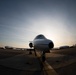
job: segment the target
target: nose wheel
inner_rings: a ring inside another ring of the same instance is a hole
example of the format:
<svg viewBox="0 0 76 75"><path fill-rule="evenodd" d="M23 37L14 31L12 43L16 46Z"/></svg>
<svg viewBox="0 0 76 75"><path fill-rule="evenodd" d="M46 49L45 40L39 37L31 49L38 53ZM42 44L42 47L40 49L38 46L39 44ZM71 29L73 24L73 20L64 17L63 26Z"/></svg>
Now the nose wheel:
<svg viewBox="0 0 76 75"><path fill-rule="evenodd" d="M42 55L42 62L45 62L46 58L45 56L45 52L43 52Z"/></svg>

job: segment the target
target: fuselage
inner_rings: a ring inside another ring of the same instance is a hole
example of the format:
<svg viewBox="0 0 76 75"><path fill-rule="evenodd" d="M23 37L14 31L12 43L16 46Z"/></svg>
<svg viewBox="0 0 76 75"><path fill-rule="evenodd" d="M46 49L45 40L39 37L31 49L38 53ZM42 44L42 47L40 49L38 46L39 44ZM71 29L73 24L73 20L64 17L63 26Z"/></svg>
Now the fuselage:
<svg viewBox="0 0 76 75"><path fill-rule="evenodd" d="M41 34L37 36L36 36L34 40L33 40L31 44L33 46L31 47L35 47L33 48L41 51L45 51L45 52L53 48L54 46L53 42L45 37L45 36Z"/></svg>

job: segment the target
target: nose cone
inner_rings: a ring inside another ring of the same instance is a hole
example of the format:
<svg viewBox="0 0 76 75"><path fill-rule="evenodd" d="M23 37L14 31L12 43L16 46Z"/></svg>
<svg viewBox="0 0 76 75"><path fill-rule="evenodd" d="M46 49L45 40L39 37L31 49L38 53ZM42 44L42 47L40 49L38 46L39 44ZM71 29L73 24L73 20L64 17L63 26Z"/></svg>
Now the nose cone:
<svg viewBox="0 0 76 75"><path fill-rule="evenodd" d="M54 47L54 43L51 41L48 46L49 46L50 49Z"/></svg>

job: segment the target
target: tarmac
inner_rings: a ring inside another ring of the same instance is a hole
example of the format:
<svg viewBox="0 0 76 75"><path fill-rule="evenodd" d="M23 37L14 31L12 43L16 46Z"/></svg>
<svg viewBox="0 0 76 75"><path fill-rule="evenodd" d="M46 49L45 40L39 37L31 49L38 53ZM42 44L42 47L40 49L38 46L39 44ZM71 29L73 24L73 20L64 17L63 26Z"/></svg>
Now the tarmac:
<svg viewBox="0 0 76 75"><path fill-rule="evenodd" d="M0 65L1 65L11 68L21 70L29 70L34 71L42 69L40 67L40 65L38 60L34 55L24 54L26 53L18 55L8 58L5 59L1 59L0 61Z"/></svg>
<svg viewBox="0 0 76 75"><path fill-rule="evenodd" d="M76 66L75 68L76 64L76 55L75 55L76 53L75 53L76 51L74 50L75 52L73 52L73 55L71 51L70 54L72 54L72 55L68 55L69 51L67 54L63 54L51 52L52 53L46 53L46 61L44 62L42 62L40 53L38 52L37 51L37 55L36 57L33 51L32 54L29 55L29 51L23 51L23 53L15 55L11 57L0 59L0 75L6 75L4 74L11 75L65 75L63 74L68 75L76 75Z"/></svg>

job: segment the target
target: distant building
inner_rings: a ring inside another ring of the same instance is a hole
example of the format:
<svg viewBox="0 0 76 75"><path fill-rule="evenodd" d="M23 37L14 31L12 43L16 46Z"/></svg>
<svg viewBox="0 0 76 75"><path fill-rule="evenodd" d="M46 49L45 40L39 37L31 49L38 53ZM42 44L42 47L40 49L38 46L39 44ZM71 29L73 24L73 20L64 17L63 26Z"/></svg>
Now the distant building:
<svg viewBox="0 0 76 75"><path fill-rule="evenodd" d="M58 49L64 49L69 48L69 46L62 46Z"/></svg>
<svg viewBox="0 0 76 75"><path fill-rule="evenodd" d="M26 48L14 48L17 50L26 50Z"/></svg>
<svg viewBox="0 0 76 75"><path fill-rule="evenodd" d="M7 46L5 46L5 49L13 49L13 47Z"/></svg>
<svg viewBox="0 0 76 75"><path fill-rule="evenodd" d="M4 49L4 47L0 47L0 49Z"/></svg>

